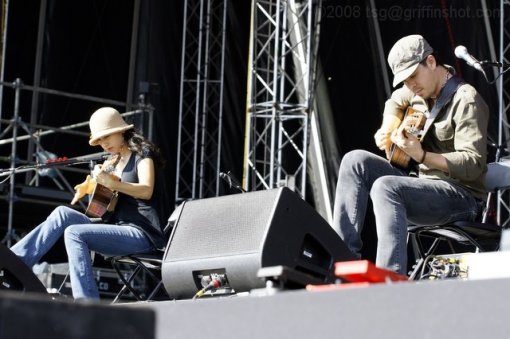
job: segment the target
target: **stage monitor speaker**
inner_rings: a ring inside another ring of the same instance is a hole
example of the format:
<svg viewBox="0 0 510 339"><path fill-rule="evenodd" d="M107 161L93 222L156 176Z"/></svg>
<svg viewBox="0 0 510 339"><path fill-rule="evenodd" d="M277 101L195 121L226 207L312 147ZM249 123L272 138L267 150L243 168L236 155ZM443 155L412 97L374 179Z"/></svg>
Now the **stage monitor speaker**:
<svg viewBox="0 0 510 339"><path fill-rule="evenodd" d="M46 289L42 283L29 267L24 263L8 248L1 243L0 244L0 289L18 291L24 292L47 293Z"/></svg>
<svg viewBox="0 0 510 339"><path fill-rule="evenodd" d="M323 282L334 282L334 262L356 259L330 225L307 203L294 192L285 187L275 189L203 199L185 202L171 235L164 255L162 267L162 278L166 290L172 298L178 299L191 297L203 287L202 283L215 274L223 276L227 286L238 293L265 286L265 282L256 275L261 267L284 266L309 275Z"/></svg>

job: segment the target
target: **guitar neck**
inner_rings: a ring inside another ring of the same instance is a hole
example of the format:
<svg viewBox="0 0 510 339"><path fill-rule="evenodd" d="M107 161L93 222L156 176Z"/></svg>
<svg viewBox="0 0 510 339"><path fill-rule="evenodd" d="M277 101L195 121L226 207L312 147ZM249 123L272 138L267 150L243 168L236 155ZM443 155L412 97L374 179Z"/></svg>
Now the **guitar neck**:
<svg viewBox="0 0 510 339"><path fill-rule="evenodd" d="M114 172L117 166L121 159L121 156L119 152L116 156L111 159L106 160L103 164L101 168L102 171L110 174Z"/></svg>

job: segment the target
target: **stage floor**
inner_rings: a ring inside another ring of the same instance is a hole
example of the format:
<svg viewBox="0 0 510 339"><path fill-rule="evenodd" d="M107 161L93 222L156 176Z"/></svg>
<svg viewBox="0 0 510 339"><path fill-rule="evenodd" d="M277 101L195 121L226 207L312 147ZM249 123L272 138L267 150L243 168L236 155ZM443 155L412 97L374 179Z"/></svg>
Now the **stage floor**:
<svg viewBox="0 0 510 339"><path fill-rule="evenodd" d="M242 296L208 298L204 299L148 302L116 304L94 304L51 299L46 296L0 291L0 338L141 338L145 339L188 338L351 338L379 338L398 339L421 338L508 338L510 331L510 323L507 319L510 295L510 278L478 280L446 280L410 282L406 281L389 284L375 284L364 287L350 287L314 292L304 290L282 291L272 294L259 293Z"/></svg>
<svg viewBox="0 0 510 339"><path fill-rule="evenodd" d="M510 323L506 318L509 309L508 302L510 298L510 278L484 280L455 280L404 282L389 284L379 284L358 288L346 288L317 292L309 292L304 290L280 292L274 295L244 296L209 299L152 302L125 305L129 307L140 307L154 309L156 316L156 338L319 338L389 338L393 339L426 338L507 338L510 332Z"/></svg>

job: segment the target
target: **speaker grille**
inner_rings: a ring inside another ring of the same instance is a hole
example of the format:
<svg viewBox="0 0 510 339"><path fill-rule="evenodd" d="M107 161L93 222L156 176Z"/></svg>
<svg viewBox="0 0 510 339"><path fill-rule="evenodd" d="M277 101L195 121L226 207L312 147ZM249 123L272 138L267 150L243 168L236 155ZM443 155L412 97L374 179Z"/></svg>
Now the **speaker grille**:
<svg viewBox="0 0 510 339"><path fill-rule="evenodd" d="M280 192L279 190L254 192L249 194L238 194L187 202L184 206L179 220L172 235L166 255L166 262L176 261L248 253L260 250L262 239L271 222L278 196Z"/></svg>

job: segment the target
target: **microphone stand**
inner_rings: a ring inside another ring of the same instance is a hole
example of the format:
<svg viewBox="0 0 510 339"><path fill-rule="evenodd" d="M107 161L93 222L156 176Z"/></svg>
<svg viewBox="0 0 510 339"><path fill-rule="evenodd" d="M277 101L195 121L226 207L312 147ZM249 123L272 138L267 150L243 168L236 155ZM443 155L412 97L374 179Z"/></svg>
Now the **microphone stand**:
<svg viewBox="0 0 510 339"><path fill-rule="evenodd" d="M485 66L485 65L490 66L498 67L502 68L506 68L510 67L510 64L498 62L491 61L485 60L481 61L480 60L480 65Z"/></svg>
<svg viewBox="0 0 510 339"><path fill-rule="evenodd" d="M490 145L496 147L495 160L496 163L500 162L503 157L502 153L507 150L504 145L510 141L510 139L503 140L502 136L503 134L502 127L503 111L502 102L500 102L500 107L498 121L499 128L498 129L498 143L493 143ZM495 61L483 60L478 63L483 67L488 66L497 67L501 69L500 73L496 77L493 81L489 81L486 76L485 72L482 72L487 82L492 85L506 72L510 69L510 64L503 62ZM500 217L499 200L501 199L500 194L502 193L498 190L495 192L489 192L487 201L485 205L486 212L490 209L491 201L493 197L494 193L496 193L496 210L497 208L496 217L496 224L500 225ZM487 222L489 212L483 214L482 224L483 223ZM501 85L501 91L503 91L502 84ZM501 96L499 100L502 100Z"/></svg>
<svg viewBox="0 0 510 339"><path fill-rule="evenodd" d="M481 71L484 76L485 80L491 85L495 83L499 77L510 69L510 64L502 62L496 61L495 61L484 60L477 63L481 66L480 72ZM484 69L485 66L489 66L496 67L503 69L492 81L489 81L485 72Z"/></svg>

